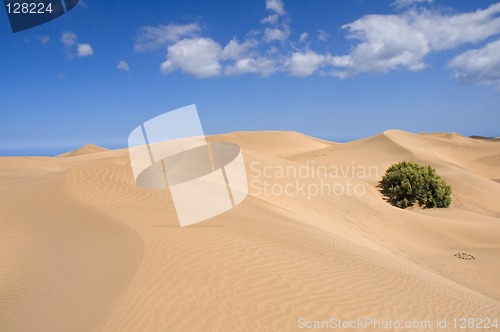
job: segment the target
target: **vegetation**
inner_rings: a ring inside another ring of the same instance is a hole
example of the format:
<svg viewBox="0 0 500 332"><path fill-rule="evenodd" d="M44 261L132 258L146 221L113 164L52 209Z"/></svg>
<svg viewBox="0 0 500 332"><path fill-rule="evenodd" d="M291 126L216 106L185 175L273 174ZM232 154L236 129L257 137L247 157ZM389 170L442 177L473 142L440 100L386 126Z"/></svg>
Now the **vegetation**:
<svg viewBox="0 0 500 332"><path fill-rule="evenodd" d="M445 183L431 166L423 166L414 162L403 161L393 165L388 168L380 183L383 192L391 203L396 206L403 209L412 206L416 203L425 208L448 208L451 202L451 187Z"/></svg>

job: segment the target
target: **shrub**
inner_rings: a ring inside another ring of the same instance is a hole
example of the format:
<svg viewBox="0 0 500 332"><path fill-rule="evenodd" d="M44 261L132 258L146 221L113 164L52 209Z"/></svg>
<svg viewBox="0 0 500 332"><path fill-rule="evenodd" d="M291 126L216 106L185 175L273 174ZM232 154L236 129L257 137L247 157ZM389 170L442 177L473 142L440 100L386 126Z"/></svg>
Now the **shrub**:
<svg viewBox="0 0 500 332"><path fill-rule="evenodd" d="M430 166L423 166L413 162L403 161L393 165L388 168L380 183L383 192L388 198L391 204L403 209L413 205L418 202L419 205L426 208L448 208L451 202L451 187L444 182L436 173L435 169Z"/></svg>

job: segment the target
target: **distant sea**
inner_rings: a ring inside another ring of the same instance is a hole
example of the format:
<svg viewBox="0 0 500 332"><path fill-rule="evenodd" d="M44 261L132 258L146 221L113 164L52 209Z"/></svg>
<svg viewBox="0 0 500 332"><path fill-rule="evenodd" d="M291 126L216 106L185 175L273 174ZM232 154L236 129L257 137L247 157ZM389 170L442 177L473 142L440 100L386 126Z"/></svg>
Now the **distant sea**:
<svg viewBox="0 0 500 332"><path fill-rule="evenodd" d="M83 146L79 145L77 146L71 146L63 147L65 146L49 147L29 147L15 148L4 149L0 148L0 157L17 156L34 156L51 157L55 156L81 148ZM124 148L127 146L120 146L116 145L114 146L110 146L98 145L105 148L110 149L117 149Z"/></svg>

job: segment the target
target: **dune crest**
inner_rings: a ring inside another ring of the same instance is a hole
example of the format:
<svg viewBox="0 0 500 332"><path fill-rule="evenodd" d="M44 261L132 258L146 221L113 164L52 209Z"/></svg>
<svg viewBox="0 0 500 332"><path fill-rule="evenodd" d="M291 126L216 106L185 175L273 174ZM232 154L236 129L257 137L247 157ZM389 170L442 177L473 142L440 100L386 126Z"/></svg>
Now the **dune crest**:
<svg viewBox="0 0 500 332"><path fill-rule="evenodd" d="M101 152L109 151L108 149L98 146L94 144L87 144L82 147L78 149L59 155L58 157L71 157L84 155L96 153Z"/></svg>

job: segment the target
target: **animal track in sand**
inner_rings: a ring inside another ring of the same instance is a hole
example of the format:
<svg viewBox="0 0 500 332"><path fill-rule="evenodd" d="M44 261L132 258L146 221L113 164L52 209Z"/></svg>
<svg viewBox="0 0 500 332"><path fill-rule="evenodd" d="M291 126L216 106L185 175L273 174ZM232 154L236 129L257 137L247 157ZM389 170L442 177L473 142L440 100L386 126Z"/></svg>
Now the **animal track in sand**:
<svg viewBox="0 0 500 332"><path fill-rule="evenodd" d="M458 252L459 253L455 253L454 256L460 259L469 260L473 260L477 259L472 255L467 253L461 252L462 253Z"/></svg>

